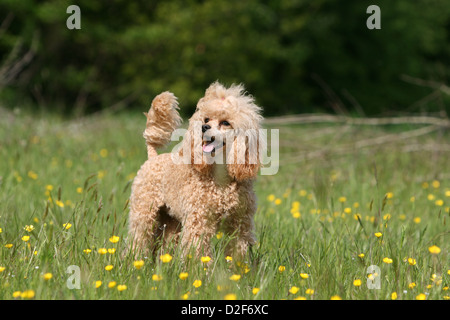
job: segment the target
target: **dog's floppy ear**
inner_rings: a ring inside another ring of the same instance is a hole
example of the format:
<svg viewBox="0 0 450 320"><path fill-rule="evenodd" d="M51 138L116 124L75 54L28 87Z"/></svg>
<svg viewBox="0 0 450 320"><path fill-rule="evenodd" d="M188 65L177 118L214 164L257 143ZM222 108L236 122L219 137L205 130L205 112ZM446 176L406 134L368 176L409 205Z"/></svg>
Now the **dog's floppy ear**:
<svg viewBox="0 0 450 320"><path fill-rule="evenodd" d="M259 170L261 164L259 158L259 151L260 147L258 139L258 134L257 130L248 130L245 132L240 132L235 136L227 157L227 164L228 174L237 181L242 181L255 178Z"/></svg>

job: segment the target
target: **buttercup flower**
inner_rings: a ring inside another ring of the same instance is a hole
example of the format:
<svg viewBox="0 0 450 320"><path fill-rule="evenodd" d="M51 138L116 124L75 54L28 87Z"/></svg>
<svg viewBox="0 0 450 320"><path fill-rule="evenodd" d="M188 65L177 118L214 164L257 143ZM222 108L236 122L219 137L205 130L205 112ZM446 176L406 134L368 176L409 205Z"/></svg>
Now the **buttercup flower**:
<svg viewBox="0 0 450 320"><path fill-rule="evenodd" d="M117 288L118 291L123 291L127 289L127 286L125 285L118 285Z"/></svg>
<svg viewBox="0 0 450 320"><path fill-rule="evenodd" d="M162 276L157 274L153 274L152 276L152 280L155 281L160 281L162 280Z"/></svg>
<svg viewBox="0 0 450 320"><path fill-rule="evenodd" d="M198 288L202 285L202 281L200 280L196 280L193 282L193 286L196 288Z"/></svg>
<svg viewBox="0 0 450 320"><path fill-rule="evenodd" d="M210 261L212 259L208 256L203 256L202 258L201 256L201 261L202 263L206 263Z"/></svg>
<svg viewBox="0 0 450 320"><path fill-rule="evenodd" d="M134 261L133 264L135 268L139 270L140 269L144 266L144 261L142 260L137 260L139 261Z"/></svg>
<svg viewBox="0 0 450 320"><path fill-rule="evenodd" d="M179 278L182 280L183 280L187 279L188 275L188 274L187 272L183 272L179 274Z"/></svg>
<svg viewBox="0 0 450 320"><path fill-rule="evenodd" d="M160 260L164 263L168 263L172 260L172 256L169 254L165 254L160 256Z"/></svg>
<svg viewBox="0 0 450 320"><path fill-rule="evenodd" d="M226 296L225 294L224 300L236 300L237 298L238 297L234 294L227 294Z"/></svg>
<svg viewBox="0 0 450 320"><path fill-rule="evenodd" d="M23 292L19 295L23 298L26 299L31 299L35 297L35 293L34 290L27 290Z"/></svg>
<svg viewBox="0 0 450 320"><path fill-rule="evenodd" d="M353 285L357 287L361 286L362 282L360 279L357 279L353 281Z"/></svg>
<svg viewBox="0 0 450 320"><path fill-rule="evenodd" d="M34 230L34 226L32 225L27 225L24 227L24 231L25 230L28 232L30 232Z"/></svg>
<svg viewBox="0 0 450 320"><path fill-rule="evenodd" d="M309 288L304 292L309 295L313 295L315 291L313 289Z"/></svg>
<svg viewBox="0 0 450 320"><path fill-rule="evenodd" d="M241 276L237 274L233 274L235 275L232 275L229 279L233 281L237 281L240 280Z"/></svg>
<svg viewBox="0 0 450 320"><path fill-rule="evenodd" d="M112 243L117 243L120 239L121 238L117 236L113 236L109 238L109 241Z"/></svg>
<svg viewBox="0 0 450 320"><path fill-rule="evenodd" d="M383 262L387 264L391 264L393 261L393 260L387 257L385 257L384 259L383 257Z"/></svg>
<svg viewBox="0 0 450 320"><path fill-rule="evenodd" d="M416 300L426 300L426 298L427 298L425 294L422 293L416 296Z"/></svg>
<svg viewBox="0 0 450 320"><path fill-rule="evenodd" d="M43 275L43 279L47 281L51 279L52 279L53 275L50 273L46 273Z"/></svg>
<svg viewBox="0 0 450 320"><path fill-rule="evenodd" d="M435 245L431 246L428 249L431 254L439 254L441 251L441 249Z"/></svg>

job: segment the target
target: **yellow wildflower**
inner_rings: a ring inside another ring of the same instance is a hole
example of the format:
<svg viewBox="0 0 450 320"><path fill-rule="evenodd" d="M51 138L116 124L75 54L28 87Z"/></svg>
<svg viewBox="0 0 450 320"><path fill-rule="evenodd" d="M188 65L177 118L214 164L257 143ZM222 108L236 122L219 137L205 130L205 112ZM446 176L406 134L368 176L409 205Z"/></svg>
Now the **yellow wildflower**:
<svg viewBox="0 0 450 320"><path fill-rule="evenodd" d="M162 276L157 274L153 274L152 276L152 280L155 281L160 281L162 280Z"/></svg>
<svg viewBox="0 0 450 320"><path fill-rule="evenodd" d="M416 300L426 300L426 298L427 298L425 294L422 293L416 296Z"/></svg>
<svg viewBox="0 0 450 320"><path fill-rule="evenodd" d="M113 265L108 265L106 266L105 267L106 272L107 271L111 271L114 267Z"/></svg>
<svg viewBox="0 0 450 320"><path fill-rule="evenodd" d="M27 225L24 227L24 231L25 230L28 232L30 232L34 230L34 226L32 225Z"/></svg>
<svg viewBox="0 0 450 320"><path fill-rule="evenodd" d="M292 286L289 290L290 293L292 294L296 294L299 290L299 288L295 286Z"/></svg>
<svg viewBox="0 0 450 320"><path fill-rule="evenodd" d="M387 264L391 264L393 261L393 260L387 257L385 257L384 259L383 257L383 262Z"/></svg>
<svg viewBox="0 0 450 320"><path fill-rule="evenodd" d="M196 280L193 282L193 286L196 288L198 288L202 285L202 281L200 280Z"/></svg>
<svg viewBox="0 0 450 320"><path fill-rule="evenodd" d="M20 296L25 299L30 299L34 298L35 294L34 290L27 290L23 292L22 292Z"/></svg>
<svg viewBox="0 0 450 320"><path fill-rule="evenodd" d="M142 260L137 260L139 261L134 261L133 264L135 268L139 270L140 269L144 266L144 261Z"/></svg>
<svg viewBox="0 0 450 320"><path fill-rule="evenodd" d="M188 274L187 272L183 272L179 274L179 278L182 280L183 280L187 279L188 275Z"/></svg>
<svg viewBox="0 0 450 320"><path fill-rule="evenodd" d="M51 279L52 279L53 275L50 273L46 273L43 275L43 279L47 281Z"/></svg>
<svg viewBox="0 0 450 320"><path fill-rule="evenodd" d="M309 295L313 295L315 291L314 289L309 288L304 292Z"/></svg>
<svg viewBox="0 0 450 320"><path fill-rule="evenodd" d="M225 295L224 300L236 300L237 298L238 297L234 294L230 293L230 294Z"/></svg>
<svg viewBox="0 0 450 320"><path fill-rule="evenodd" d="M120 237L116 236L113 235L113 236L109 238L109 241L112 243L117 243L120 239Z"/></svg>
<svg viewBox="0 0 450 320"><path fill-rule="evenodd" d="M171 255L167 253L167 254L162 255L160 256L160 260L164 263L168 263L172 260L172 256Z"/></svg>
<svg viewBox="0 0 450 320"><path fill-rule="evenodd" d="M428 249L431 254L439 254L441 251L441 249L435 245L431 246Z"/></svg>
<svg viewBox="0 0 450 320"><path fill-rule="evenodd" d="M353 285L356 287L357 287L361 286L362 282L360 279L357 279L353 281Z"/></svg>
<svg viewBox="0 0 450 320"><path fill-rule="evenodd" d="M201 258L201 262L204 263L208 263L211 259L211 257L207 256L202 256Z"/></svg>
<svg viewBox="0 0 450 320"><path fill-rule="evenodd" d="M64 207L64 203L62 201L58 200L56 200L55 203L56 205L62 208Z"/></svg>
<svg viewBox="0 0 450 320"><path fill-rule="evenodd" d="M118 285L117 288L118 291L123 291L127 289L127 286L125 285Z"/></svg>

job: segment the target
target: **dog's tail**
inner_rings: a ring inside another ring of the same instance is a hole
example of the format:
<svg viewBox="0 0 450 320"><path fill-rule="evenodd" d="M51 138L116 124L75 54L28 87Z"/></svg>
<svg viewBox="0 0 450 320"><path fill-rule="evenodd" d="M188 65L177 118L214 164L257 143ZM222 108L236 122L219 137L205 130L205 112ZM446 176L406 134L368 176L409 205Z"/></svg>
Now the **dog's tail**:
<svg viewBox="0 0 450 320"><path fill-rule="evenodd" d="M154 98L152 102L151 107L148 113L143 113L147 116L146 128L143 135L146 141L148 156L150 158L157 155L156 149L164 146L170 142L171 134L180 124L182 120L177 110L179 109L176 96L170 92L163 92Z"/></svg>

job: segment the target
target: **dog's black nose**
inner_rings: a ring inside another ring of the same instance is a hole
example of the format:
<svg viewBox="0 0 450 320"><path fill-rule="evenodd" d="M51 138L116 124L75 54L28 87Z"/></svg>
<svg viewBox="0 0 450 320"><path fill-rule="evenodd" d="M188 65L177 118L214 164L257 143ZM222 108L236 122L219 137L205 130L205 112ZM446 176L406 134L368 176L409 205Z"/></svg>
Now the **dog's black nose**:
<svg viewBox="0 0 450 320"><path fill-rule="evenodd" d="M211 126L207 124L203 124L205 125L202 125L202 131L203 133L212 128L211 127Z"/></svg>

